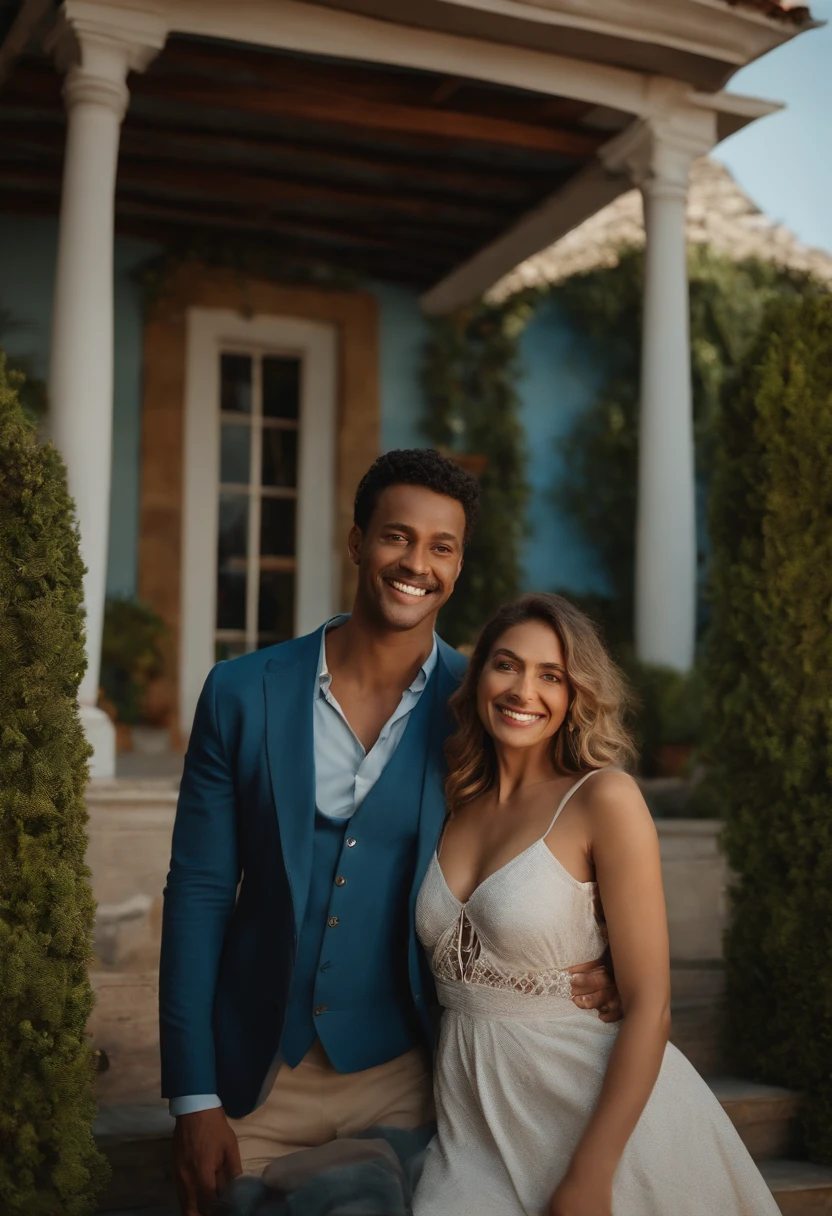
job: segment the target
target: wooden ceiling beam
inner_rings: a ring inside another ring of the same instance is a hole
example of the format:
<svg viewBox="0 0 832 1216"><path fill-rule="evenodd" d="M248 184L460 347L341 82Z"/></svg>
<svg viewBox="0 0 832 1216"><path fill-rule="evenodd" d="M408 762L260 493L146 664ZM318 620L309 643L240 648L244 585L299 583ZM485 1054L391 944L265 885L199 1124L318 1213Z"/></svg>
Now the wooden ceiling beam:
<svg viewBox="0 0 832 1216"><path fill-rule="evenodd" d="M209 135L200 146L200 160L188 159L186 153L195 145L187 138L167 134L161 140L156 133L138 133L126 127L122 134L119 168L121 184L138 173L149 181L165 181L173 163L177 168L182 187L187 188L190 174L202 172L207 164L222 164L223 174L236 174L248 168L258 168L220 159L227 142ZM3 145L7 164L14 163L21 167L29 162L43 168L50 167L59 177L65 139L64 133L58 127L40 126L28 127L15 121L6 122L0 115L0 141ZM304 191L304 197L327 199L333 190L354 187L367 191L360 196L368 206L375 206L380 198L373 183L349 181L330 176L304 175L300 166L294 165L279 177L265 180L277 181L285 193L296 187ZM509 193L490 188L490 178L465 175L468 186L467 197L485 197L499 205L503 215L525 208L533 203L535 196L526 186L516 188ZM394 181L385 183L388 188L398 186L409 193L410 203L386 210L413 212L412 202L420 198L432 206L457 208L461 200L447 194L448 183L443 181L445 190L439 198L441 176L419 189L393 172ZM261 149L274 167L278 152L270 144ZM465 193L453 174L448 174L460 195ZM495 212L479 215L483 221L498 219ZM316 164L317 169L329 163L326 158ZM384 171L381 163L376 169L381 177ZM231 197L228 187L223 187L227 197ZM466 220L471 211L466 207Z"/></svg>
<svg viewBox="0 0 832 1216"><path fill-rule="evenodd" d="M138 161L120 160L117 179L118 186L149 191L170 190L200 202L225 202L240 206L251 204L262 206L327 203L346 208L378 213L380 218L387 213L443 224L487 228L500 227L506 219L504 212L483 207L418 198L407 195L383 194L373 190L361 191L320 184L304 184L282 179L232 172L193 168L189 166L148 165Z"/></svg>
<svg viewBox="0 0 832 1216"><path fill-rule="evenodd" d="M588 160L609 135L604 132L570 130L541 121L534 123L474 113L431 108L429 96L425 107L407 106L346 96L307 85L307 91L288 88L280 77L269 87L237 85L220 88L203 78L164 75L154 71L131 79L131 91L135 101L192 105L199 113L209 107L279 119L292 119L323 124L333 133L353 131L398 136L400 140L433 141L425 146L451 154L460 143L470 147L518 150L552 154L579 161ZM50 66L30 59L19 66L2 97L6 106L45 106L63 110L60 77ZM136 113L135 102L128 113L128 123Z"/></svg>
<svg viewBox="0 0 832 1216"><path fill-rule="evenodd" d="M281 233L291 236L304 235L313 240L396 252L405 247L419 250L430 262L432 249L446 255L435 260L445 263L470 252L471 244L460 232L434 226L418 228L413 225L375 223L370 226L340 222L335 228L311 218L274 215L271 211L253 207L237 209L233 212L204 209L195 205L206 201L201 198L185 203L138 198L120 189L116 198L116 212L179 227L188 226L220 231ZM37 198L48 203L51 211L55 211L60 195L60 175L38 167L0 168L0 188L6 188L4 203L15 198Z"/></svg>
<svg viewBox="0 0 832 1216"><path fill-rule="evenodd" d="M273 169L283 157L299 162L292 170L293 177L305 180L323 180L325 175L374 175L419 193L445 192L493 199L520 206L532 205L538 191L551 189L556 185L555 174L533 170L519 171L516 176L495 173L472 164L470 169L454 168L451 162L430 158L413 159L399 153L355 153L327 145L305 143L268 134L260 136L184 127L175 128L129 113L121 133L121 154L162 161L172 160L182 167L191 153L197 164L202 160L235 171L241 167L258 170L257 157ZM32 115L8 107L0 109L0 136L7 151L30 147L62 152L65 141L63 117L57 122L54 115ZM307 165L310 176L306 177L302 169Z"/></svg>
<svg viewBox="0 0 832 1216"><path fill-rule="evenodd" d="M240 85L223 91L199 79L165 79L151 75L138 77L132 83L133 96L182 105L246 112L268 117L325 123L341 129L356 128L367 131L434 136L452 143L493 145L545 152L582 161L592 158L605 137L596 134L571 131L475 114L391 104L382 104L341 96L283 91L278 82L272 89Z"/></svg>

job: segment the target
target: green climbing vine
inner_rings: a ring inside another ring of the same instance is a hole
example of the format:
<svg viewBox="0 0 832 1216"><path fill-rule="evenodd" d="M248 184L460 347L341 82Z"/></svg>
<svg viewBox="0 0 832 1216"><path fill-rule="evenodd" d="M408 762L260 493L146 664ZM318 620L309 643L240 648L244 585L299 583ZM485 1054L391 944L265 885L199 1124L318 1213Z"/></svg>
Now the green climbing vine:
<svg viewBox="0 0 832 1216"><path fill-rule="evenodd" d="M427 441L450 456L466 457L480 477L482 493L481 522L466 552L465 563L457 592L443 610L439 625L444 637L454 645L471 643L494 607L520 592L522 548L527 531L526 512L529 495L526 473L525 435L519 417L519 336L532 311L531 303L512 301L508 306L479 305L431 323L421 378L429 408L423 427Z"/></svg>
<svg viewBox="0 0 832 1216"><path fill-rule="evenodd" d="M555 505L577 528L585 543L596 555L609 587L609 597L592 605L603 620L609 640L625 647L632 641L633 585L638 445L638 414L643 276L643 251L633 249L622 252L618 265L571 278L549 290L548 296L584 341L587 364L600 370L601 384L594 402L559 444L565 470L551 492ZM700 482L706 482L714 460L713 435L722 390L756 337L767 306L775 297L805 295L821 289L807 277L755 259L738 263L701 245L689 248L691 361L697 466Z"/></svg>

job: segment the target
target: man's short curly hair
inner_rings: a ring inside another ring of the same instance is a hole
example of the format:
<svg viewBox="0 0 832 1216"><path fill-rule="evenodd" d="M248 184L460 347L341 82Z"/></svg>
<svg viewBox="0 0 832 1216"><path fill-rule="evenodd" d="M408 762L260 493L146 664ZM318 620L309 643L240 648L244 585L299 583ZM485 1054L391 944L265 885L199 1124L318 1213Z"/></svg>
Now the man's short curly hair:
<svg viewBox="0 0 832 1216"><path fill-rule="evenodd" d="M398 449L389 451L378 458L363 477L356 492L354 507L354 523L363 533L367 529L381 493L392 485L411 485L420 486L459 501L464 510L466 522L464 542L468 541L475 527L479 513L480 490L477 480L460 466L433 449Z"/></svg>

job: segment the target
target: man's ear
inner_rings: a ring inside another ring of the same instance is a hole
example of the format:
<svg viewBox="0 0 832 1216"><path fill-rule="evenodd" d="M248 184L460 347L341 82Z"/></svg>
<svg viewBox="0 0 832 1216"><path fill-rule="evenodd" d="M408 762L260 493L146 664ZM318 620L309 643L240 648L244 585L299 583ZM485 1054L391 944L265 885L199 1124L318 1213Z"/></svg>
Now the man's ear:
<svg viewBox="0 0 832 1216"><path fill-rule="evenodd" d="M350 530L348 538L348 548L350 559L357 567L360 563L361 548L363 540L363 534L360 528L354 524Z"/></svg>

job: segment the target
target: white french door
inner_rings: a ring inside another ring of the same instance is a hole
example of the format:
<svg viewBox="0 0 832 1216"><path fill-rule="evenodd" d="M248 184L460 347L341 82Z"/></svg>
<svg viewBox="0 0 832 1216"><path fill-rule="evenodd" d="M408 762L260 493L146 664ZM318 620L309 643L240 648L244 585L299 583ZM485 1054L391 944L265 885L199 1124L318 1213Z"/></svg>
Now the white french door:
<svg viewBox="0 0 832 1216"><path fill-rule="evenodd" d="M203 680L211 665L312 630L336 609L337 563L334 551L336 384L336 335L332 326L293 318L263 317L248 319L224 310L189 310L185 424L185 492L181 642L181 725L187 733Z"/></svg>

